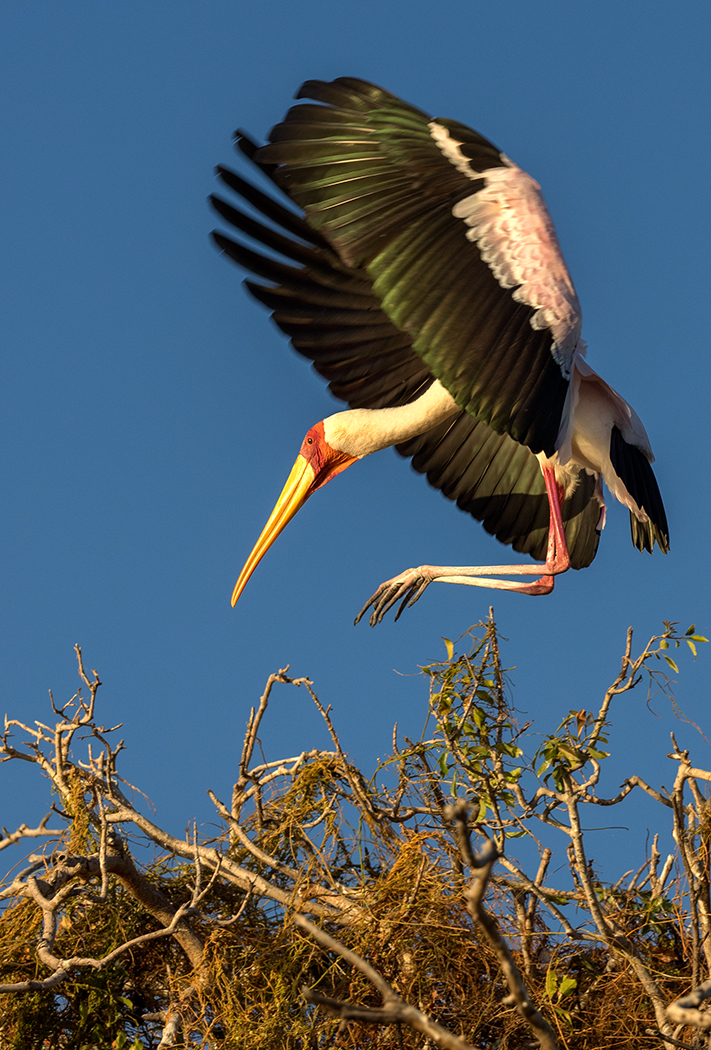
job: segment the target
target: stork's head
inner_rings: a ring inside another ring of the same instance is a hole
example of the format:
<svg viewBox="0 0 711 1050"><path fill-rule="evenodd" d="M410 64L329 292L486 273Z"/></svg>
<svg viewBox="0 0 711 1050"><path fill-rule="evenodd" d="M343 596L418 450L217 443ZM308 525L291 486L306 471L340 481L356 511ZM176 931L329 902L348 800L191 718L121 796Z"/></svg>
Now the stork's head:
<svg viewBox="0 0 711 1050"><path fill-rule="evenodd" d="M274 508L236 583L232 597L232 607L236 603L256 566L284 528L313 493L354 462L360 457L338 449L325 438L324 423L329 424L330 419L316 424L306 434L298 456ZM329 433L332 441L337 440Z"/></svg>

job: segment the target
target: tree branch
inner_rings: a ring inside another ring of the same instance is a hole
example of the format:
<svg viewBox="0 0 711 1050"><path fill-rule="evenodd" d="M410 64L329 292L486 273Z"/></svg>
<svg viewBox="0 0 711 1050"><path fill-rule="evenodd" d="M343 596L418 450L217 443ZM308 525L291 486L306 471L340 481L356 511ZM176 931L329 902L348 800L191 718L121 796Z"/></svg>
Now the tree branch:
<svg viewBox="0 0 711 1050"><path fill-rule="evenodd" d="M358 970L371 982L383 999L383 1008L364 1007L330 998L307 987L302 987L302 996L307 1002L322 1006L334 1015L344 1020L355 1020L366 1023L392 1024L397 1023L406 1024L448 1050L476 1050L473 1046L440 1025L418 1009L408 1004L398 996L377 971L362 958L301 915L295 914L292 920L330 951L338 955Z"/></svg>

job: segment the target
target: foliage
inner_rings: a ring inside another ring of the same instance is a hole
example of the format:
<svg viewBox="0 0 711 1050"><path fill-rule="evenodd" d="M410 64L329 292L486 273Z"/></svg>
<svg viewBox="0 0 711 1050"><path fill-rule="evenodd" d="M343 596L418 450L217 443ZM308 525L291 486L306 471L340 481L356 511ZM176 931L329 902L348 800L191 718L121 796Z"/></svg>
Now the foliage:
<svg viewBox="0 0 711 1050"><path fill-rule="evenodd" d="M1 752L4 760L31 762L49 777L58 801L38 828L5 832L0 849L34 836L53 844L6 878L0 925L0 1042L8 1050L76 1050L170 1046L261 1048L470 1046L519 1050L533 1046L597 1050L659 1044L661 1034L683 1045L706 1045L703 1024L683 999L711 973L710 814L703 787L710 778L671 737L678 776L670 792L630 775L612 798L599 793L610 746L610 709L616 698L646 680L669 695L678 666L669 653L706 641L691 628L683 635L670 623L633 658L630 630L619 674L594 712L573 709L530 755L530 723L518 724L494 622L491 618L467 634L459 654L447 639L448 660L423 668L429 684L429 714L421 739L400 741L369 780L347 760L331 720L308 680L273 674L248 723L237 780L229 806L211 795L224 828L220 837L203 842L194 828L181 840L162 830L131 796L116 767L122 746L94 717L99 675L87 676L78 650L82 691L55 712L53 726L7 721ZM619 807L633 790L646 792L662 819L648 857L623 860L634 869L610 884L597 874L583 828L592 807ZM260 727L276 684L296 685L308 691L331 732L333 748L274 762L253 762ZM156 859L139 865L127 838L152 845ZM662 862L658 839L671 828L678 848ZM483 848L472 854L472 834Z"/></svg>

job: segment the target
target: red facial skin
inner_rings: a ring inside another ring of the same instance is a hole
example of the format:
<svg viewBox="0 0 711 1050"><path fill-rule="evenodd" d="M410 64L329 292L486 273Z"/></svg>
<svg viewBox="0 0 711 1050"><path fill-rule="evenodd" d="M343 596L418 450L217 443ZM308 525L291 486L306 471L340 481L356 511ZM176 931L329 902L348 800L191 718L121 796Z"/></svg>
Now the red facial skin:
<svg viewBox="0 0 711 1050"><path fill-rule="evenodd" d="M309 495L324 485L354 462L356 458L333 448L325 440L323 422L318 422L307 432L300 450L300 454L310 465L315 473L314 482L310 490Z"/></svg>

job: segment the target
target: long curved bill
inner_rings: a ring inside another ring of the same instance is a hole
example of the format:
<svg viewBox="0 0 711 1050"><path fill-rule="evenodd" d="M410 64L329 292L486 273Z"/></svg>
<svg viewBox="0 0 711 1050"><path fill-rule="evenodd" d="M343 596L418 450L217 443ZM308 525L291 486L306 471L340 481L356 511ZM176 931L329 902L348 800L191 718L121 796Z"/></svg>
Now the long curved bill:
<svg viewBox="0 0 711 1050"><path fill-rule="evenodd" d="M290 473L285 485L269 518L244 566L233 591L231 603L234 607L254 570L266 552L289 522L303 505L315 489L316 476L313 467L303 456L299 455Z"/></svg>

